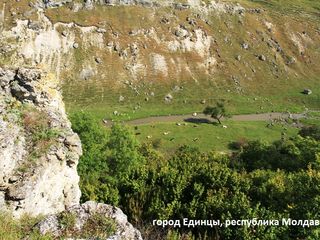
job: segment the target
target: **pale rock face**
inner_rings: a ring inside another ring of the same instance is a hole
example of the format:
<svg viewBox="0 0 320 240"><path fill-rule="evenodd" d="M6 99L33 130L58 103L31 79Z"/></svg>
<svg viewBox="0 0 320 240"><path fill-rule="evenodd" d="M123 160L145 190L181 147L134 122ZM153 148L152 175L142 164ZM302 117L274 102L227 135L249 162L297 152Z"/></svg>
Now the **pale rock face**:
<svg viewBox="0 0 320 240"><path fill-rule="evenodd" d="M3 3L2 6L0 4L0 8L1 6L2 8L0 11L0 27L4 21L5 17L5 3Z"/></svg>
<svg viewBox="0 0 320 240"><path fill-rule="evenodd" d="M16 26L9 30L3 30L0 36L0 41L11 47L10 64L15 67L26 66L38 67L54 74L59 79L66 75L69 69L75 79L85 80L94 79L103 75L101 66L108 68L108 60L98 64L94 63L94 55L92 58L76 59L76 53L85 54L89 50L104 53L113 60L118 67L122 67L118 75L124 78L129 77L135 80L151 77L149 73L167 76L175 75L179 78L184 68L188 65L188 61L181 59L178 66L168 65L167 61L172 57L176 60L175 53L193 53L199 55L196 65L202 69L196 73L191 68L191 73L196 76L199 72L212 75L215 69L212 59L213 37L210 33L200 28L191 29L178 26L163 32L153 27L146 29L134 29L132 34L128 37L118 33L107 27L102 29L96 26L80 26L73 22L68 23L62 22L52 23L45 15L43 8L48 7L58 7L70 1L44 1L38 0L36 5L37 9L38 19L33 21L21 20L16 20ZM225 3L213 1L208 4L198 0L188 0L184 5L191 7L202 16L210 13L233 12L241 6L230 5ZM120 0L110 1L96 1L81 2L82 11L90 11L84 5L98 4L121 5L141 5L147 7L161 7L165 6L176 7L177 1L150 1L146 0L134 1L124 1ZM149 43L158 45L151 55L149 51ZM132 43L122 44L123 40L132 39ZM79 2L72 1L71 7ZM150 14L150 18L155 17L154 14ZM115 82L120 82L118 77ZM176 71L177 67L182 70ZM161 53L156 51L162 49Z"/></svg>
<svg viewBox="0 0 320 240"><path fill-rule="evenodd" d="M167 63L165 57L159 54L152 54L151 57L151 64L153 69L156 73L160 73L167 77L168 74L168 70Z"/></svg>
<svg viewBox="0 0 320 240"><path fill-rule="evenodd" d="M15 217L19 217L24 214L28 214L34 216L41 214L50 214L63 211L67 207L71 207L79 203L81 193L78 185L79 181L79 177L77 173L77 168L78 160L82 153L80 139L71 129L71 125L66 116L61 96L58 90L58 82L56 78L49 74L45 74L36 69L31 69L19 68L21 69L11 70L0 69L0 149L0 211L10 211ZM57 136L52 139L52 144L34 160L30 160L30 154L33 150L30 146L30 133L25 127L20 106L24 105L45 113L48 118L49 128L58 132Z"/></svg>
<svg viewBox="0 0 320 240"><path fill-rule="evenodd" d="M25 139L21 135L21 129L17 127L12 126L7 122L0 118L0 149L1 147L0 156L0 167L1 171L0 174L0 188L7 182L8 182L11 175L17 163L21 162L26 152L25 149Z"/></svg>
<svg viewBox="0 0 320 240"><path fill-rule="evenodd" d="M207 35L202 29L195 29L194 34L195 40L191 41L191 37L194 37L185 30L183 31L188 33L183 34L182 39L178 40L176 39L172 41L167 42L167 46L169 51L174 52L179 51L179 50L183 52L190 52L192 51L198 53L201 57L205 57L209 55L209 50L211 46L212 38L212 37ZM181 29L178 30L181 31Z"/></svg>
<svg viewBox="0 0 320 240"><path fill-rule="evenodd" d="M79 158L82 154L80 139L71 129L71 125L66 115L60 92L57 90L59 83L53 74L47 74L37 69L31 69L21 68L13 70L0 68L0 184L0 211L10 212L14 217L18 218L26 214L30 216L47 215L37 226L41 234L51 233L57 237L61 231L61 225L58 220L59 214L64 211L76 214L76 230L81 230L88 219L95 214L99 214L114 220L116 230L108 240L142 240L141 233L129 223L125 214L119 209L108 205L92 202L79 205L80 200L79 177L77 173L77 166ZM28 107L36 110L36 114L46 113L49 128L58 132L51 140L51 144L33 160L29 156L35 149L31 141L33 132L29 131L22 107Z"/></svg>
<svg viewBox="0 0 320 240"><path fill-rule="evenodd" d="M291 32L290 36L293 43L298 49L300 53L304 53L305 52L305 48L304 44L299 35L292 33Z"/></svg>
<svg viewBox="0 0 320 240"><path fill-rule="evenodd" d="M81 230L88 219L92 216L98 214L108 218L114 220L116 227L115 233L108 237L107 240L142 240L140 232L136 229L128 222L127 217L120 209L109 205L90 201L81 205L75 206L67 209L64 213L76 215L75 226L73 226L74 231L81 231ZM57 237L61 236L61 224L59 224L59 215L50 215L35 226L41 234L46 234L50 233ZM89 239L95 239L96 236L93 236Z"/></svg>
<svg viewBox="0 0 320 240"><path fill-rule="evenodd" d="M63 64L69 62L74 50L75 38L75 30L80 31L81 44L84 48L88 48L92 46L102 48L105 46L103 36L103 32L99 32L97 27L94 26L86 27L79 26L74 23L61 23L59 22L54 24L46 17L41 9L38 12L38 20L36 23L37 27L32 27L28 20L16 20L16 26L9 30L1 32L0 41L6 41L12 39L17 39L18 41L13 46L15 50L12 56L11 55L13 66L18 67L28 62L30 66L38 67L40 66L47 71L55 73L56 77L59 78L61 69L63 68ZM63 34L57 31L60 28L65 29Z"/></svg>
<svg viewBox="0 0 320 240"><path fill-rule="evenodd" d="M205 30L200 29L196 29L193 34L187 32L186 30L182 31L175 32L176 35L180 33L185 33L176 39L172 40L165 43L166 46L169 52L173 53L178 52L191 52L197 54L203 59L201 63L198 63L198 67L204 69L205 74L214 74L215 66L217 61L210 53L210 49L212 46L213 39L212 36L206 34ZM186 71L193 75L191 70L187 68L186 64L179 61L174 65L177 73L181 72L182 67L186 69ZM176 28L180 30L182 29ZM191 40L192 37L192 42Z"/></svg>
<svg viewBox="0 0 320 240"><path fill-rule="evenodd" d="M94 46L100 48L104 48L105 45L103 37L103 33L99 32L97 27L93 26L89 26L91 27L78 27L78 28L81 32L81 37L82 41L80 42L85 46L83 47L89 48L90 46Z"/></svg>
<svg viewBox="0 0 320 240"><path fill-rule="evenodd" d="M62 57L71 50L74 42L75 34L70 34L66 37L61 37L60 33L56 30L58 26L69 27L73 24L64 24L60 23L53 25L48 18L44 16L43 11L38 11L38 21L36 22L37 28L33 27L28 20L17 20L17 26L7 31L3 31L0 37L0 39L17 39L18 41L15 45L15 52L12 57L14 63L17 67L24 64L28 60L32 66L36 66L40 65L47 70L55 72L58 77L59 75L62 62Z"/></svg>
<svg viewBox="0 0 320 240"><path fill-rule="evenodd" d="M199 29L198 29L196 30L195 31L196 41L194 42L190 41L190 39L185 39L182 43L182 49L184 49L184 51L193 51L197 52L200 56L204 57L207 55L208 55L211 44L211 36L206 36L205 32L203 30Z"/></svg>

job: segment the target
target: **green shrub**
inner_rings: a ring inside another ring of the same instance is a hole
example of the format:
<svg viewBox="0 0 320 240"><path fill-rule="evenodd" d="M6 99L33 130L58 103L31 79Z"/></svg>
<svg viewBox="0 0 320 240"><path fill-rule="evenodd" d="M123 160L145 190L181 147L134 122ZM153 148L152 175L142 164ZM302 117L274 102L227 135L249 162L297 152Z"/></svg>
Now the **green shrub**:
<svg viewBox="0 0 320 240"><path fill-rule="evenodd" d="M320 141L320 126L314 125L310 126L306 126L304 127L299 131L299 135L301 135L303 137L311 137L315 139L316 140Z"/></svg>
<svg viewBox="0 0 320 240"><path fill-rule="evenodd" d="M279 220L283 218L302 219L319 219L320 175L318 170L320 162L320 142L312 138L304 138L300 136L285 140L281 140L271 143L241 141L240 152L231 156L219 154L213 152L205 153L196 148L184 145L171 155L162 155L150 144L139 144L130 130L123 125L114 125L108 135L106 129L94 121L88 115L81 113L73 123L83 142L86 152L80 162L81 189L86 199L98 200L108 203L116 203L128 216L130 221L145 230L145 235L150 239L299 239L317 239L319 234L319 227L307 228L302 228L294 226L283 226L217 227L213 228L207 227L190 228L184 227L175 229L152 226L151 222L155 219L218 219L222 222L229 219L275 219ZM100 138L96 139L97 134Z"/></svg>
<svg viewBox="0 0 320 240"><path fill-rule="evenodd" d="M248 145L243 148L243 150L239 156L239 160L243 165L246 170L251 171L258 169L270 169L274 170L281 169L288 171L298 171L302 169L307 169L310 165L316 168L320 167L320 163L318 157L317 157L320 152L320 142L314 139L310 138L305 138L298 136L288 140L283 140L277 141L271 144L258 141L253 141L248 143Z"/></svg>
<svg viewBox="0 0 320 240"><path fill-rule="evenodd" d="M97 237L103 239L105 239L109 237L113 234L114 234L116 230L116 226L114 220L111 219L107 217L97 213L90 216L84 225L82 230L81 237L84 238L93 237L91 236Z"/></svg>
<svg viewBox="0 0 320 240"><path fill-rule="evenodd" d="M59 216L58 218L59 224L63 232L63 235L66 236L72 236L72 235L75 231L74 226L75 228L76 221L76 217L75 213L67 212L62 212Z"/></svg>

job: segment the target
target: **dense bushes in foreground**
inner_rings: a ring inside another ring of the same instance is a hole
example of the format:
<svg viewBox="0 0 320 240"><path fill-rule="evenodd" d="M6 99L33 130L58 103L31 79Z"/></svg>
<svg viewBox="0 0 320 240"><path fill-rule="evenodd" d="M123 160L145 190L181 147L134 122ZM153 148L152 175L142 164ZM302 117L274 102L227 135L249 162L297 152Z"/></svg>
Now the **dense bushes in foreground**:
<svg viewBox="0 0 320 240"><path fill-rule="evenodd" d="M89 116L81 113L72 116L73 129L80 135L84 149L84 154L79 165L83 201L94 200L110 203L120 206L129 217L132 222L141 227L146 239L301 239L320 239L320 227L282 226L223 227L173 228L164 228L152 225L153 219L219 219L223 222L229 219L252 219L279 220L283 218L302 219L320 219L320 174L318 170L320 165L320 142L313 138L306 135L280 141L270 144L259 142L250 142L242 147L240 151L232 156L214 153L204 153L194 148L183 146L176 151L172 156L165 156L158 152L148 145L139 144L130 130L123 126L117 125L113 126L110 134Z"/></svg>

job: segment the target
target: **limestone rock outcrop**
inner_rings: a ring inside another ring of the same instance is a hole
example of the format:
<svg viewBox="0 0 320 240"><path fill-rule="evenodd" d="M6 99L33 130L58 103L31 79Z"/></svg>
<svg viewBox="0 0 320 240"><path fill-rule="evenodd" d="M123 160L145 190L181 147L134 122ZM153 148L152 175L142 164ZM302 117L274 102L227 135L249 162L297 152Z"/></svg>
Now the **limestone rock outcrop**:
<svg viewBox="0 0 320 240"><path fill-rule="evenodd" d="M98 203L90 201L80 205L69 208L64 212L60 213L61 214L50 215L36 225L36 227L41 234L50 234L56 237L61 237L66 228L61 222L63 222L63 216L68 216L73 219L73 226L68 226L69 230L75 235L82 236L81 233L88 224L89 220L93 224L98 222L97 219L100 219L100 225L101 225L101 216L114 222L114 228L108 233L105 231L101 231L100 234L105 235L104 237L91 235L89 239L97 239L120 240L142 240L140 232L131 225L127 220L127 216L118 208L105 204ZM99 235L99 231L92 229L88 229L85 231L96 231ZM83 237L87 238L86 236Z"/></svg>
<svg viewBox="0 0 320 240"><path fill-rule="evenodd" d="M128 222L126 217L120 209L105 204L90 202L79 205L81 193L79 187L79 177L77 171L77 165L82 152L80 138L71 130L71 125L67 117L59 88L59 82L54 75L46 73L39 69L22 68L14 69L8 69L0 68L0 212L7 211L17 218L25 214L31 216L46 215L47 217L36 226L41 234L49 234L55 237L61 237L63 226L60 221L62 214L72 214L74 221L67 219L72 226L74 233L81 232L88 222L95 224L97 220L97 225L90 226L94 231L85 236L86 239L94 239L95 230L101 230L104 237L105 231L103 224L106 219L111 221L114 227L107 239L141 240L141 234Z"/></svg>
<svg viewBox="0 0 320 240"><path fill-rule="evenodd" d="M68 207L79 203L81 193L78 185L79 179L77 172L77 166L79 158L82 153L80 138L72 131L70 122L67 118L61 95L58 88L59 84L53 75L44 73L38 69L28 69L24 68L14 69L0 69L0 187L0 211L8 210L16 217L26 214L33 216L41 214L51 214L63 211Z"/></svg>

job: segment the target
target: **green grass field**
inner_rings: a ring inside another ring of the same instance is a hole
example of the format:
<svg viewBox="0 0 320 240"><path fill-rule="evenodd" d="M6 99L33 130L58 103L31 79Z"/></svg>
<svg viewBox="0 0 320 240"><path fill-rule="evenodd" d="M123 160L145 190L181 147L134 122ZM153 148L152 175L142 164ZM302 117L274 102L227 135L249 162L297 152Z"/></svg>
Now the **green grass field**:
<svg viewBox="0 0 320 240"><path fill-rule="evenodd" d="M197 147L204 151L209 151L213 150L220 151L231 151L229 144L235 141L243 139L252 140L261 140L270 142L281 139L281 133L284 132L286 137L297 135L298 129L292 127L277 125L271 128L266 127L267 123L262 121L250 122L244 122L224 121L223 124L228 127L224 129L221 125L207 124L198 124L186 123L179 126L175 123L162 123L151 125L143 125L136 128L132 127L140 142L148 142L155 145L163 152L173 152L175 149L184 144Z"/></svg>
<svg viewBox="0 0 320 240"><path fill-rule="evenodd" d="M150 97L148 102L145 101L145 95L137 96L125 89L118 92L111 90L102 97L98 97L94 89L88 89L80 100L68 92L65 96L68 111L71 112L82 110L88 111L101 120L103 119L126 120L142 118L150 116L155 116L175 114L184 114L202 111L206 105L214 104L221 99L225 100L228 111L232 114L241 114L271 112L271 111L280 112L290 111L291 112L303 112L306 108L319 110L320 106L320 88L317 88L317 80L304 84L313 89L313 94L308 96L301 94L300 91L303 85L297 86L280 86L274 90L270 90L261 88L261 91L254 94L250 93L245 94L233 92L226 92L227 86L216 87L204 84L200 86L189 84L184 85L184 89L176 93L172 93L174 99L169 103L164 102L164 96L173 88L168 86L162 86L155 87L155 97ZM118 101L120 94L126 98L122 103ZM200 104L203 99L207 100L205 104ZM119 115L113 115L114 111L118 111Z"/></svg>

